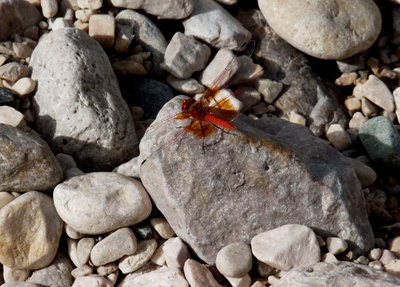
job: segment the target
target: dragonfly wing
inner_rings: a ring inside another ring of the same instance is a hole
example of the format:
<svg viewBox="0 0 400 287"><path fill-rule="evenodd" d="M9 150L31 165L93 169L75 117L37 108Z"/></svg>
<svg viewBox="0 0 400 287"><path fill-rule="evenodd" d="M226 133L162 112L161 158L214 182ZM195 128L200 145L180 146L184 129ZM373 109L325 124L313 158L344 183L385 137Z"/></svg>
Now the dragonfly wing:
<svg viewBox="0 0 400 287"><path fill-rule="evenodd" d="M224 89L219 91L218 91L210 101L209 104L210 112L215 116L229 122L235 118L241 111L243 107L243 103L236 98L228 89Z"/></svg>

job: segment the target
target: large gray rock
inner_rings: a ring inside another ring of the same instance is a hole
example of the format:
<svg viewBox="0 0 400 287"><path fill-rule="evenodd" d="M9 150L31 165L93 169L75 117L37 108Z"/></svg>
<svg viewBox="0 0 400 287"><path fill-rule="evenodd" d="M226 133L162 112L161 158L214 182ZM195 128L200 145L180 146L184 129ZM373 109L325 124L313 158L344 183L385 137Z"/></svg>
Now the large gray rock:
<svg viewBox="0 0 400 287"><path fill-rule="evenodd" d="M239 12L237 18L252 34L255 41L254 58L265 68L264 76L270 79L283 84L284 88L282 92L273 104L277 109L278 115L289 119L292 111L302 115L307 119L307 125L316 136L324 136L330 125L337 123L344 127L348 125L348 117L347 112L343 109L343 104L338 101L339 92L333 88L331 83L327 83L323 81L314 74L308 61L304 56L276 34L268 25L265 19L259 10L244 10Z"/></svg>
<svg viewBox="0 0 400 287"><path fill-rule="evenodd" d="M107 56L102 47L85 32L75 28L68 28L52 31L40 41L33 53L30 65L32 69L32 79L37 80L37 90L32 100L32 108L35 114L38 131L54 150L71 155L82 168L90 170L109 170L135 156L137 152L137 142L133 122L127 105L121 95L117 80Z"/></svg>
<svg viewBox="0 0 400 287"><path fill-rule="evenodd" d="M373 0L351 0L333 1L329 0L311 1L300 1L258 0L260 9L270 25L276 32L280 36L296 48L312 56L324 59L342 59L350 57L367 49L374 43L380 33L382 20L379 9Z"/></svg>
<svg viewBox="0 0 400 287"><path fill-rule="evenodd" d="M22 192L34 190L43 191L48 191L54 188L63 178L63 172L58 162L46 142L40 138L38 134L31 130L24 131L9 125L0 124L0 190Z"/></svg>
<svg viewBox="0 0 400 287"><path fill-rule="evenodd" d="M346 286L369 287L391 287L400 286L400 278L389 274L380 270L367 266L350 262L339 261L334 263L320 262L314 265L305 267L297 268L283 275L281 279L272 286L277 287L329 287Z"/></svg>
<svg viewBox="0 0 400 287"><path fill-rule="evenodd" d="M195 135L182 132L190 120L177 120L172 117L181 111L181 104L184 97L177 97L166 105L160 112L158 118L148 130L141 142L139 159L141 163L140 176L143 183L156 205L166 218L177 235L190 245L199 257L208 263L213 265L217 253L221 248L234 241L241 241L249 243L252 237L265 231L290 223L307 225L322 237L337 236L348 240L351 249L358 253L365 252L373 247L374 241L372 230L368 222L365 200L355 173L343 155L317 138L305 127L274 118L254 121L245 116L240 116L235 122L238 131L224 132L218 129L213 135L203 140Z"/></svg>

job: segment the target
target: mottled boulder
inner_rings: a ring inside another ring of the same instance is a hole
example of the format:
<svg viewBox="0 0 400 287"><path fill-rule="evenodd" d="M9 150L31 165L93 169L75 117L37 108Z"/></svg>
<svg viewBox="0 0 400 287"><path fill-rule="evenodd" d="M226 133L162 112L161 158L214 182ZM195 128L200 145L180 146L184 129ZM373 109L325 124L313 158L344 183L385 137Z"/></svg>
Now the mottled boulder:
<svg viewBox="0 0 400 287"><path fill-rule="evenodd" d="M40 138L40 136L31 130L24 131L9 125L0 124L0 190L7 191L13 191L22 192L34 190L43 191L47 191L53 189L63 178L63 172L58 162L46 142Z"/></svg>
<svg viewBox="0 0 400 287"><path fill-rule="evenodd" d="M316 137L305 127L274 118L256 121L242 115L235 122L238 131L224 132L218 129L213 135L203 140L195 135L183 132L182 128L191 121L176 120L171 117L179 113L182 101L186 97L177 97L166 105L160 112L158 118L148 130L141 142L139 159L141 163L140 176L143 183L154 202L179 237L192 247L198 256L209 264L213 264L218 250L235 240L249 243L252 237L263 232L289 223L307 225L323 238L334 235L346 239L355 253L365 252L373 246L374 240L371 227L368 222L365 199L354 170L340 153Z"/></svg>
<svg viewBox="0 0 400 287"><path fill-rule="evenodd" d="M116 166L132 158L137 152L137 142L133 122L127 105L121 95L117 80L107 56L102 47L85 32L75 28L66 28L50 32L39 43L33 53L30 65L32 69L32 79L37 80L37 89L32 100L32 108L36 118L37 130L48 143L52 149L72 156L81 167L87 170L110 170Z"/></svg>

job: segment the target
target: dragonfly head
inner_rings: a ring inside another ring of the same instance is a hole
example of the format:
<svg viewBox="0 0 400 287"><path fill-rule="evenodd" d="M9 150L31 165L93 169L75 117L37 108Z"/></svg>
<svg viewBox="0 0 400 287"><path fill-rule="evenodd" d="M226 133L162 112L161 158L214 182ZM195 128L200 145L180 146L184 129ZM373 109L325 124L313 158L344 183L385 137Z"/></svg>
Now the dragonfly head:
<svg viewBox="0 0 400 287"><path fill-rule="evenodd" d="M186 111L189 110L190 107L196 102L195 99L191 98L189 99L187 99L182 102L182 111Z"/></svg>

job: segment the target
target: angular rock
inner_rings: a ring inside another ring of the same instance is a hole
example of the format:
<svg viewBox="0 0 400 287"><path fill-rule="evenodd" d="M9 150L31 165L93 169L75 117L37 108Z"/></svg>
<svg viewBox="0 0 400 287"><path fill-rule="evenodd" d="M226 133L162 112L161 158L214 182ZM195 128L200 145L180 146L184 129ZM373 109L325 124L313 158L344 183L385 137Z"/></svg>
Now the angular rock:
<svg viewBox="0 0 400 287"><path fill-rule="evenodd" d="M157 270L142 274L135 277L130 280L125 280L118 285L118 287L140 286L141 287L152 287L156 286L165 287L171 286L178 287L189 287L188 283L183 275L181 270L177 268L164 267Z"/></svg>
<svg viewBox="0 0 400 287"><path fill-rule="evenodd" d="M369 48L375 41L380 33L382 20L379 9L375 3L371 0L342 1L338 2L326 0L322 1L310 2L267 0L258 0L259 7L269 24L276 32L281 37L298 49L314 57L325 59L333 59L338 60L348 58Z"/></svg>
<svg viewBox="0 0 400 287"><path fill-rule="evenodd" d="M56 186L53 193L54 203L58 213L63 220L75 230L85 234L100 234L115 230L121 227L131 226L147 218L151 211L152 206L148 195L140 182L136 180L125 177L116 173L98 172L74 177Z"/></svg>
<svg viewBox="0 0 400 287"><path fill-rule="evenodd" d="M35 271L32 274L28 279L27 282L38 284L42 286L69 287L73 284L73 279L71 275L72 267L70 259L64 254L59 252L49 266L43 268Z"/></svg>
<svg viewBox="0 0 400 287"><path fill-rule="evenodd" d="M199 94L204 92L205 90L204 86L198 83L198 81L192 78L184 79L180 79L175 77L171 75L169 75L166 80L167 80L168 84L178 91L179 92L186 94Z"/></svg>
<svg viewBox="0 0 400 287"><path fill-rule="evenodd" d="M130 23L133 27L133 32L135 36L135 41L141 45L146 51L150 51L152 55L152 64L153 62L152 73L157 77L161 77L166 73L160 66L164 58L164 54L167 47L168 43L164 36L157 26L147 17L135 11L127 9L118 13L115 17L116 24L121 23Z"/></svg>
<svg viewBox="0 0 400 287"><path fill-rule="evenodd" d="M24 126L25 121L24 120L24 115L20 112L13 108L9 106L0 106L0 124L11 125L9 126L18 127Z"/></svg>
<svg viewBox="0 0 400 287"><path fill-rule="evenodd" d="M285 87L283 91L275 101L274 105L277 109L277 116L282 117L289 118L292 110L306 117L307 125L316 136L325 136L325 132L331 124L337 123L344 127L348 125L348 115L337 98L339 93L331 83L322 81L312 72L312 69L305 57L280 37L270 28L259 10L244 10L239 12L236 17L252 34L255 41L254 56L258 59L258 63L264 66L264 77L268 78L281 83Z"/></svg>
<svg viewBox="0 0 400 287"><path fill-rule="evenodd" d="M377 116L379 117L372 118L362 125L359 133L359 137L371 160L377 167L383 168L386 170L391 170L400 168L400 137L393 123L384 116Z"/></svg>
<svg viewBox="0 0 400 287"><path fill-rule="evenodd" d="M86 287L91 286L114 287L114 284L113 284L107 279L102 276L96 275L98 274L94 274L92 275L84 276L80 276L76 278L72 286L73 287Z"/></svg>
<svg viewBox="0 0 400 287"><path fill-rule="evenodd" d="M390 287L400 286L400 278L379 270L366 266L349 262L339 261L340 262L330 263L321 262L311 266L303 267L294 269L283 275L279 281L272 286L277 287L285 287L289 286L294 287L326 287L347 286Z"/></svg>
<svg viewBox="0 0 400 287"><path fill-rule="evenodd" d="M195 2L195 6L193 12L190 17L183 21L183 25L185 30L185 34L193 36L200 39L214 47L220 49L227 49L236 50L240 48L250 40L251 36L250 32L245 29L239 22L222 7L218 4L211 0L199 0Z"/></svg>
<svg viewBox="0 0 400 287"><path fill-rule="evenodd" d="M16 107L16 105L17 101L15 101L14 96L15 95L13 91L9 89L2 87L0 87L0 106L4 106L4 105L12 107Z"/></svg>
<svg viewBox="0 0 400 287"><path fill-rule="evenodd" d="M137 243L136 238L134 234L131 229L124 227L126 228L121 228L115 231L100 241L95 245L91 251L90 258L93 265L98 266L104 265L108 263L116 261L123 257L127 255L131 255L136 252L137 247Z"/></svg>
<svg viewBox="0 0 400 287"><path fill-rule="evenodd" d="M184 242L178 237L168 239L163 245L163 248L165 260L168 267L174 267L178 268L183 269L185 262L190 258L190 254L188 249Z"/></svg>
<svg viewBox="0 0 400 287"><path fill-rule="evenodd" d="M94 39L100 43L102 47L107 48L111 48L114 46L115 30L115 20L112 15L104 14L97 14L91 16L89 22L89 33L90 37Z"/></svg>
<svg viewBox="0 0 400 287"><path fill-rule="evenodd" d="M344 239L335 237L328 237L326 240L326 244L328 251L334 255L335 255L339 254L343 252L347 249L348 245L346 241Z"/></svg>
<svg viewBox="0 0 400 287"><path fill-rule="evenodd" d="M11 82L14 82L21 78L26 77L29 75L29 70L28 66L24 65L15 62L11 62L0 66L0 78Z"/></svg>
<svg viewBox="0 0 400 287"><path fill-rule="evenodd" d="M211 53L211 49L206 45L198 41L194 37L178 32L175 33L167 47L164 57L164 61L161 66L175 77L183 79L189 78L194 72L202 70L207 63Z"/></svg>
<svg viewBox="0 0 400 287"><path fill-rule="evenodd" d="M99 44L88 36L86 32L72 28L67 28L50 32L39 43L34 51L30 64L32 71L32 78L38 82L37 89L32 101L32 108L35 114L38 131L54 150L72 155L78 164L89 170L108 170L132 158L137 153L136 138L133 121L126 103L121 95L116 77L106 54Z"/></svg>
<svg viewBox="0 0 400 287"><path fill-rule="evenodd" d="M293 268L315 264L320 261L321 254L319 244L316 235L309 227L295 224L288 224L272 230L267 231L255 236L251 241L251 246L254 256L260 261L279 270L288 271Z"/></svg>
<svg viewBox="0 0 400 287"><path fill-rule="evenodd" d="M181 112L181 103L187 97L179 96L172 100L160 111L159 116L142 139L140 146L140 178L154 202L179 237L190 246L199 257L209 264L213 264L217 253L220 249L233 241L242 241L248 244L252 237L260 233L289 223L306 224L312 227L317 234L323 237L335 235L348 240L355 253L365 252L373 246L374 242L371 227L367 220L365 200L355 173L343 155L314 136L307 128L274 118L266 118L255 121L243 115L238 117L234 123L238 129L227 132L218 129L210 136L203 139L191 133L184 133L182 128L190 123L190 119L180 120L172 117ZM165 118L169 119L167 129L165 125Z"/></svg>
<svg viewBox="0 0 400 287"><path fill-rule="evenodd" d="M188 259L185 263L184 268L184 275L190 286L203 287L221 287L221 286L216 280L211 272L207 267L202 264L199 263L192 259Z"/></svg>
<svg viewBox="0 0 400 287"><path fill-rule="evenodd" d="M326 135L328 139L337 150L343 150L350 146L352 143L350 136L347 133L343 128L343 127L338 124L332 124L328 129Z"/></svg>
<svg viewBox="0 0 400 287"><path fill-rule="evenodd" d="M30 274L30 270L12 269L8 267L5 265L3 265L3 278L5 282L20 281L24 281L28 278Z"/></svg>
<svg viewBox="0 0 400 287"><path fill-rule="evenodd" d="M153 239L146 240L142 240L137 243L137 248L136 252L132 255L123 257L118 263L118 267L122 273L126 274L137 270L145 265L150 259L154 253L157 247L157 242Z"/></svg>
<svg viewBox="0 0 400 287"><path fill-rule="evenodd" d="M25 28L32 26L37 26L43 17L39 10L34 7L29 1L19 0L0 0L0 27L2 27L0 30L0 41L4 41L8 40L9 36L14 33L22 34Z"/></svg>
<svg viewBox="0 0 400 287"><path fill-rule="evenodd" d="M56 255L62 230L63 223L56 211L51 197L39 192L31 191L23 194L9 203L0 210L0 240L2 243L0 247L0 262L5 265L14 269L26 269L31 270L43 268L50 264Z"/></svg>
<svg viewBox="0 0 400 287"><path fill-rule="evenodd" d="M60 166L52 152L48 146L36 133L31 130L23 131L12 126L0 124L0 167L0 190L23 192L32 190L45 191L53 189L63 178L63 174Z"/></svg>

